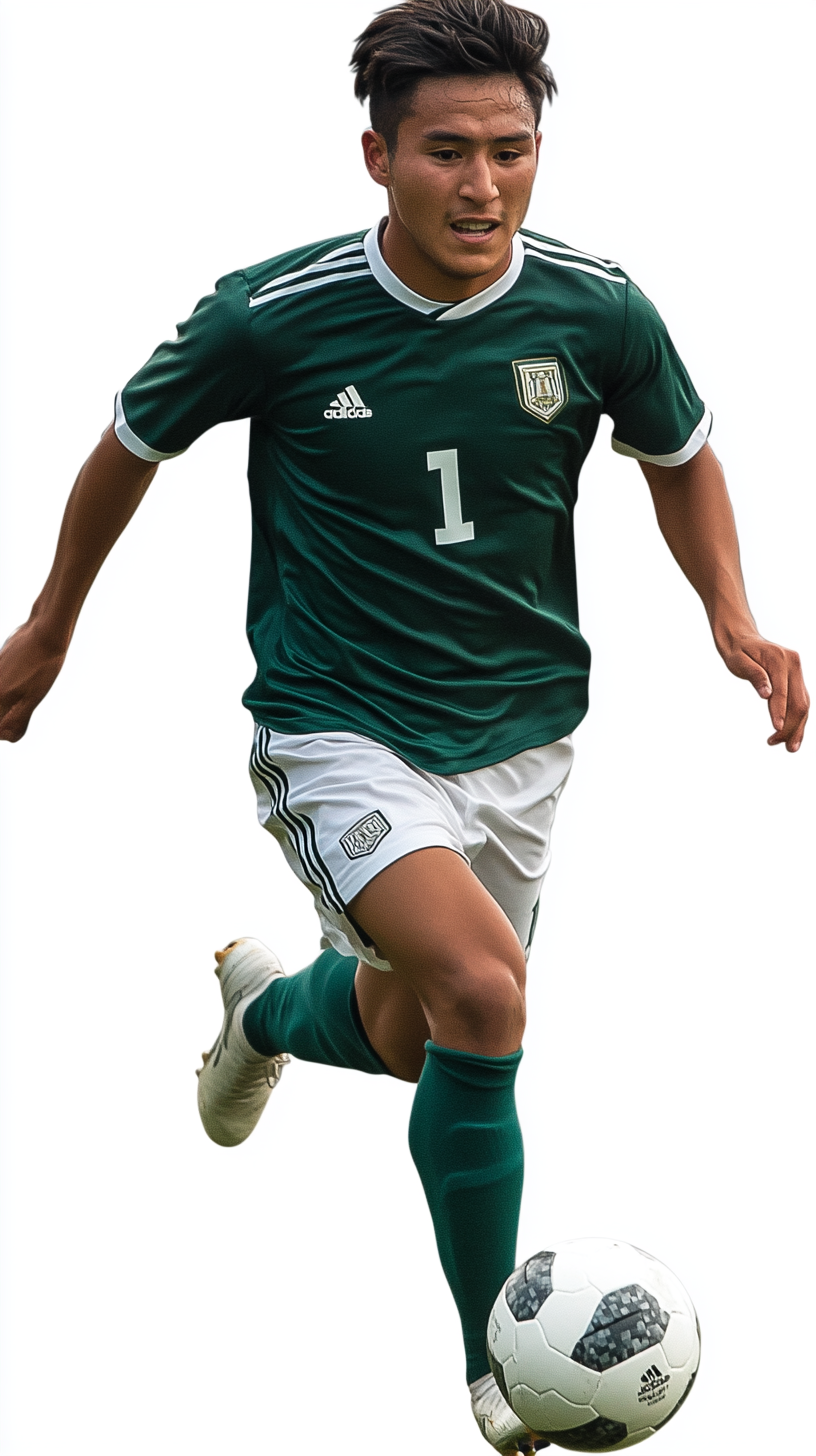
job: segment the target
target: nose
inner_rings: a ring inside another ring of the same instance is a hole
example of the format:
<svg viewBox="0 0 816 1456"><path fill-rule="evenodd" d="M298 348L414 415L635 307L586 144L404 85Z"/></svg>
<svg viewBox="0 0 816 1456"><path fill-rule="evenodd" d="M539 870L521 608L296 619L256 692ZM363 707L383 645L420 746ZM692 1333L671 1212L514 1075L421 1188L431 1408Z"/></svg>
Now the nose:
<svg viewBox="0 0 816 1456"><path fill-rule="evenodd" d="M482 156L475 156L469 162L459 190L459 196L480 206L485 206L500 195L499 190L494 181L488 159Z"/></svg>

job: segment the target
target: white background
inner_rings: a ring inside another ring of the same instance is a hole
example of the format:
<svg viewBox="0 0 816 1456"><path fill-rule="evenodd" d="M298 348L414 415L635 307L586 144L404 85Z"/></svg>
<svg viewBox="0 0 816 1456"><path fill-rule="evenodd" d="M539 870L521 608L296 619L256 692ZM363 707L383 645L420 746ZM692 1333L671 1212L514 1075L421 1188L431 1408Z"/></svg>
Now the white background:
<svg viewBox="0 0 816 1456"><path fill-rule="evenodd" d="M194 1069L220 1024L211 950L237 934L262 936L294 970L317 951L312 905L257 824L245 767L251 727L239 697L252 672L242 628L250 525L244 477L247 426L223 426L161 472L89 598L63 675L20 743L0 751L3 786L3 1456L231 1456L240 1451L482 1451L468 1408L455 1312L437 1264L430 1223L405 1140L411 1089L387 1080L293 1064L255 1137L232 1152L209 1145L197 1121ZM595 651L591 716L577 734L578 762L562 806L531 972L531 1017L518 1089L529 1163L519 1249L524 1256L558 1237L609 1233L655 1251L687 1282L703 1321L704 1361L695 1397L658 1439L662 1456L812 1452L811 937L813 741L796 758L765 747L767 708L720 666L699 604L660 541L637 464L611 455L607 420L584 473L578 519L582 623ZM111 417L114 393L220 274L310 240L369 225L384 203L362 170L357 139L364 122L346 69L353 40L373 13L367 3L143 0L138 4L12 0L5 5L4 124L2 634L24 618L49 566L63 503L77 468ZM528 221L533 228L620 261L657 303L715 420L713 442L731 481L751 600L763 631L800 648L813 673L811 596L814 366L810 202L813 6L780 1L551 0L546 6L560 96L544 118L541 174Z"/></svg>

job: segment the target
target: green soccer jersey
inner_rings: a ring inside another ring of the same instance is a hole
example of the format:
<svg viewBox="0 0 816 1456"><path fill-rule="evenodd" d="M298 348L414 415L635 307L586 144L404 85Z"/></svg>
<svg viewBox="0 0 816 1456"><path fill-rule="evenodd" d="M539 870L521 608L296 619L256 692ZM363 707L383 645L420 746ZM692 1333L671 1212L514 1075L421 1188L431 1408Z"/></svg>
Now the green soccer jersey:
<svg viewBox="0 0 816 1456"><path fill-rule="evenodd" d="M579 630L572 530L579 474L604 411L614 420L613 449L641 459L672 465L690 458L704 443L711 422L655 310L617 265L523 230L514 239L511 265L499 281L463 303L439 303L415 294L385 265L375 230L308 246L227 276L124 388L116 403L116 431L123 444L147 461L171 458L220 421L251 417L249 479L254 524L247 627L258 671L243 699L256 720L286 734L342 730L368 735L422 768L441 773L468 771L560 737L574 729L586 711L590 651Z"/></svg>

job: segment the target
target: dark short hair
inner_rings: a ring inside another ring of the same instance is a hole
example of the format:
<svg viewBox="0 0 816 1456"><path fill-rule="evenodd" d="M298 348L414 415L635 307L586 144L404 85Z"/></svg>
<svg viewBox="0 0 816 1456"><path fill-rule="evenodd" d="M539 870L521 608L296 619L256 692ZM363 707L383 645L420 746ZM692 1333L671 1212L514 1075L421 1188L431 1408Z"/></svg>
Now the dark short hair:
<svg viewBox="0 0 816 1456"><path fill-rule="evenodd" d="M550 103L557 89L551 70L542 60L549 42L549 27L539 15L500 0L405 0L401 3L378 13L357 39L351 63L355 76L355 93L361 102L369 99L372 128L384 136L389 152L395 149L399 124L410 112L413 93L423 78L512 72L527 92L538 126L545 97Z"/></svg>

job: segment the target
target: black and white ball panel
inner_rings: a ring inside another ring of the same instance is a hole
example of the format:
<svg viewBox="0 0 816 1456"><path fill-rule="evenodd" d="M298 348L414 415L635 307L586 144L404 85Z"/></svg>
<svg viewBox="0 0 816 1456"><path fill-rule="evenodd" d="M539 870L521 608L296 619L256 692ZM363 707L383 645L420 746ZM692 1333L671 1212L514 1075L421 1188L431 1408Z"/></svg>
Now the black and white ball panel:
<svg viewBox="0 0 816 1456"><path fill-rule="evenodd" d="M558 1444L568 1449L585 1452L606 1452L620 1444L628 1435L626 1425L599 1417L579 1427L569 1434L561 1433Z"/></svg>
<svg viewBox="0 0 816 1456"><path fill-rule="evenodd" d="M572 1352L572 1359L593 1370L604 1371L660 1343L669 1325L670 1315L660 1307L659 1301L639 1284L632 1284L610 1292L600 1300L587 1331L576 1344Z"/></svg>
<svg viewBox="0 0 816 1456"><path fill-rule="evenodd" d="M549 1251L541 1251L530 1259L511 1276L506 1285L506 1301L515 1321L521 1322L534 1318L545 1301L553 1293L552 1276L552 1264L555 1257L554 1253Z"/></svg>

